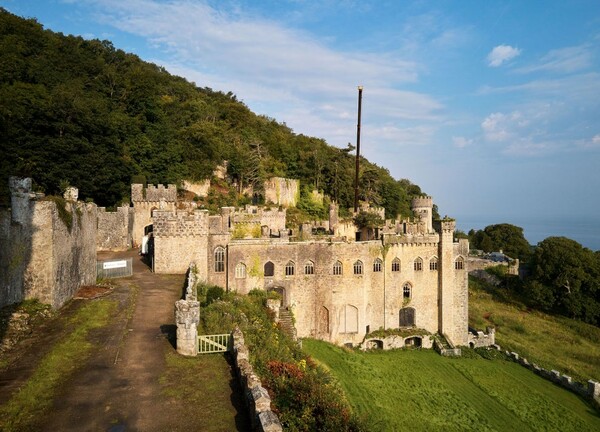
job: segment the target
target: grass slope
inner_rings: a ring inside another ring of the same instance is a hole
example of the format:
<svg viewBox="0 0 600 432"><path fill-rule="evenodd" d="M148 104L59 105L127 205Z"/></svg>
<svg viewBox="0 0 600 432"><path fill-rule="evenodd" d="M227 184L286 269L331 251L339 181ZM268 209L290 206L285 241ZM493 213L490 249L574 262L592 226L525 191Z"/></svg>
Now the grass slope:
<svg viewBox="0 0 600 432"><path fill-rule="evenodd" d="M491 287L476 279L471 278L469 282L469 323L471 327L482 329L490 325L496 327L496 341L503 349L517 352L522 356L544 368L557 370L583 383L590 379L600 381L600 328L578 321L562 317L548 315L540 312L529 310L523 305L509 297L504 289Z"/></svg>
<svg viewBox="0 0 600 432"><path fill-rule="evenodd" d="M600 430L600 416L591 406L578 397L544 380L517 364L501 360L486 360L482 358L467 358L451 359L442 357L430 350L371 352L366 353L350 351L321 341L307 339L303 341L303 348L314 358L331 370L342 386L348 399L358 414L369 418L374 430L382 431L451 430L505 431L510 430L526 431L551 430L571 431Z"/></svg>

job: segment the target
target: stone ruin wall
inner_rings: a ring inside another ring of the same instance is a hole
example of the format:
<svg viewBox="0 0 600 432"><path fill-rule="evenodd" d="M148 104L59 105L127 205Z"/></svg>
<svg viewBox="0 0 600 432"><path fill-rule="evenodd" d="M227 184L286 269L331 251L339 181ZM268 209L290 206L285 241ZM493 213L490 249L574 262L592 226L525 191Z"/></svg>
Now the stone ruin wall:
<svg viewBox="0 0 600 432"><path fill-rule="evenodd" d="M182 188L195 194L200 197L204 197L208 196L208 193L210 189L211 183L210 178L202 181L198 182L183 181Z"/></svg>
<svg viewBox="0 0 600 432"><path fill-rule="evenodd" d="M95 283L96 277L96 240L97 208L95 204L87 204L79 202L66 202L66 209L73 217L72 227L70 231L60 217L56 204L52 201L32 193L30 179L19 179L11 178L12 210L0 212L0 267L7 270L0 273L0 306L35 298L57 309L69 300L80 286Z"/></svg>
<svg viewBox="0 0 600 432"><path fill-rule="evenodd" d="M118 207L116 211L110 212L103 207L98 208L98 218L97 251L115 251L126 250L133 247L133 236L132 236L134 220L134 209L127 206Z"/></svg>
<svg viewBox="0 0 600 432"><path fill-rule="evenodd" d="M299 180L290 179L278 177L274 177L264 182L265 196L265 201L286 207L293 207L297 205L298 200L300 193L300 187Z"/></svg>

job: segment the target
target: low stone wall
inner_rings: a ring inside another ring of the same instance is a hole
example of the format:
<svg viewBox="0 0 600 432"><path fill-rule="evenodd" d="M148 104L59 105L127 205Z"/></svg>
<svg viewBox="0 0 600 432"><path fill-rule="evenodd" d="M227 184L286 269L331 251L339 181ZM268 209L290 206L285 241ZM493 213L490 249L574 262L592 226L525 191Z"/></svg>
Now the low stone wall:
<svg viewBox="0 0 600 432"><path fill-rule="evenodd" d="M477 348L486 347L490 346L495 345L495 328L491 327L487 327L487 334L481 331L478 331L474 334L470 331L468 335L468 342L469 348Z"/></svg>
<svg viewBox="0 0 600 432"><path fill-rule="evenodd" d="M260 380L253 370L253 368L249 361L249 350L245 344L243 334L239 328L236 328L232 334L233 342L233 357L238 379L245 394L247 406L252 420L253 428L258 431L271 432L278 432L283 430L282 426L277 416L271 409L271 400L267 391L262 385Z"/></svg>
<svg viewBox="0 0 600 432"><path fill-rule="evenodd" d="M514 352L505 351L505 354L515 362L525 367L538 375L579 395L592 401L596 406L596 408L600 409L600 383L589 379L586 384L580 383L572 380L570 376L562 374L558 371L554 370L549 370L539 367L536 363L531 363L525 358ZM501 351L501 347L498 345L494 345L494 348Z"/></svg>

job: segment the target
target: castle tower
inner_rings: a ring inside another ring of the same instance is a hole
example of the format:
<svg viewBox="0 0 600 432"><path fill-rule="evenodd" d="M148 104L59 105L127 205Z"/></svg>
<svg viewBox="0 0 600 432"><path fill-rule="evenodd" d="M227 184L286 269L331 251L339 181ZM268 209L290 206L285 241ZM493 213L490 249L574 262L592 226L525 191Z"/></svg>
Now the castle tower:
<svg viewBox="0 0 600 432"><path fill-rule="evenodd" d="M411 208L415 215L419 218L426 223L426 232L429 233L433 231L432 221L433 211L433 202L431 197L425 196L421 196L423 197L414 198L411 203Z"/></svg>
<svg viewBox="0 0 600 432"><path fill-rule="evenodd" d="M159 186L149 185L145 188L143 184L131 184L131 199L134 209L133 237L133 241L136 246L141 244L147 227L152 226L152 212L155 210L165 210L174 211L177 199L177 192L176 185L170 184L166 187L160 183Z"/></svg>

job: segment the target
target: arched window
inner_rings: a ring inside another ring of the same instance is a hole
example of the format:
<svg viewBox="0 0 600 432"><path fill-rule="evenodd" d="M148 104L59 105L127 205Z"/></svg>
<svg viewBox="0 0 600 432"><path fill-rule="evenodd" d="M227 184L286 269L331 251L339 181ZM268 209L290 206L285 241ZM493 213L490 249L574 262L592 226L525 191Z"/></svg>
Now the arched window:
<svg viewBox="0 0 600 432"><path fill-rule="evenodd" d="M304 274L307 275L314 275L315 271L314 267L314 263L311 261L309 261L305 264L304 269Z"/></svg>
<svg viewBox="0 0 600 432"><path fill-rule="evenodd" d="M403 298L405 299L409 299L411 298L411 294L412 286L409 284L411 283L405 283L403 286Z"/></svg>
<svg viewBox="0 0 600 432"><path fill-rule="evenodd" d="M463 257L459 256L455 261L455 269L458 270L463 270L464 268L464 261Z"/></svg>
<svg viewBox="0 0 600 432"><path fill-rule="evenodd" d="M353 264L353 267L354 275L362 275L363 273L363 265L362 261L358 260Z"/></svg>
<svg viewBox="0 0 600 432"><path fill-rule="evenodd" d="M286 264L285 269L285 275L288 276L294 276L295 272L295 265L293 261L290 261Z"/></svg>
<svg viewBox="0 0 600 432"><path fill-rule="evenodd" d="M264 276L269 277L275 276L274 275L274 265L273 263L269 261L270 262L265 263L264 268Z"/></svg>
<svg viewBox="0 0 600 432"><path fill-rule="evenodd" d="M431 271L437 271L438 269L438 260L435 256L431 258L429 265Z"/></svg>
<svg viewBox="0 0 600 432"><path fill-rule="evenodd" d="M422 271L423 269L423 260L419 257L417 257L414 262L414 271Z"/></svg>
<svg viewBox="0 0 600 432"><path fill-rule="evenodd" d="M333 275L342 275L343 273L343 267L341 262L339 261L338 261L334 264L333 269Z"/></svg>
<svg viewBox="0 0 600 432"><path fill-rule="evenodd" d="M240 262L240 263L237 264L235 268L235 278L241 279L246 278L246 266L245 264Z"/></svg>
<svg viewBox="0 0 600 432"><path fill-rule="evenodd" d="M401 263L399 259L398 258L394 258L394 259L392 262L392 272L400 272L401 268Z"/></svg>
<svg viewBox="0 0 600 432"><path fill-rule="evenodd" d="M378 258L374 260L373 267L373 272L381 272L382 270L382 260Z"/></svg>
<svg viewBox="0 0 600 432"><path fill-rule="evenodd" d="M220 246L215 249L214 254L214 271L218 273L221 273L225 271L225 249Z"/></svg>

